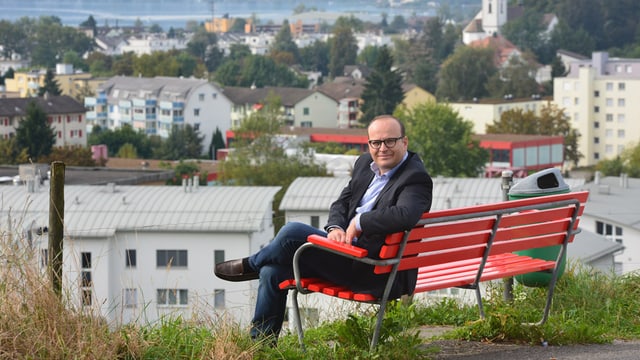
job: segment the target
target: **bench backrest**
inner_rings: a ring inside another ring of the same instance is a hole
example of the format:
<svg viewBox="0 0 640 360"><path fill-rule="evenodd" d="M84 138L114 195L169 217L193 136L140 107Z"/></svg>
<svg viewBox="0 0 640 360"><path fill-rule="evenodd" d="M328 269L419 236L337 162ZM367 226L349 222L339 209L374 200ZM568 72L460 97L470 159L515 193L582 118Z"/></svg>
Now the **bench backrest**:
<svg viewBox="0 0 640 360"><path fill-rule="evenodd" d="M388 235L380 253L382 259L395 258L400 250L405 247L398 270L403 270L464 260L480 258L498 254L564 244L573 240L573 236L578 232L578 221L588 197L588 191L581 191L481 205L436 211L425 213L413 229L404 233L396 233ZM385 273L391 271L391 266L376 266L375 273Z"/></svg>

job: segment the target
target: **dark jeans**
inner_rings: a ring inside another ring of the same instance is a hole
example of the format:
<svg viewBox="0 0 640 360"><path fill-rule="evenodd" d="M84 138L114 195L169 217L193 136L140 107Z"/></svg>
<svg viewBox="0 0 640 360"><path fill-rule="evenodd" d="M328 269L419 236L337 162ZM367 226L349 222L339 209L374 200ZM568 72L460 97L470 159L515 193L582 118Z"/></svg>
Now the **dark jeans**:
<svg viewBox="0 0 640 360"><path fill-rule="evenodd" d="M326 232L302 223L293 222L285 225L270 243L249 258L249 263L252 268L260 273L259 284L255 310L252 322L251 335L254 338L265 336L273 336L277 339L282 326L286 309L287 290L281 290L278 284L284 280L293 278L293 271L292 262L295 251L307 241L307 235L314 234L326 236ZM320 277L339 284L346 283L351 268L352 260L325 251L314 249L308 249L301 258L301 275L305 277Z"/></svg>

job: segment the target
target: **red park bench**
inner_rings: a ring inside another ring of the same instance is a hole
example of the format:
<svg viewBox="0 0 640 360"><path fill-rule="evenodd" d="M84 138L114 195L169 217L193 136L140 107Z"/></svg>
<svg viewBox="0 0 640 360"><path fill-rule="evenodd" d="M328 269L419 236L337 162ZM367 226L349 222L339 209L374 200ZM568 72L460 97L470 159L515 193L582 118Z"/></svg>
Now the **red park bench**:
<svg viewBox="0 0 640 360"><path fill-rule="evenodd" d="M380 305L377 320L371 344L372 349L376 346L391 286L397 271L418 268L418 275L415 293L455 287L461 287L475 290L480 315L484 319L484 313L479 283L504 278L535 272L547 272L551 274L548 289L547 299L542 318L537 324L543 324L547 319L559 270L559 261L564 258L568 244L579 231L578 223L588 197L588 191L581 191L458 208L434 211L423 214L420 221L410 230L387 235L378 260L367 257L367 250L353 246L334 242L320 236L310 235L307 243L298 249L294 257L294 278L282 282L279 288L292 290L293 316L300 343L304 349L302 326L297 298L298 294L320 293L349 300ZM377 298L369 294L355 293L349 289L332 284L322 279L300 277L298 262L301 253L310 247L319 248L375 266L373 271L378 274L389 273L389 278L382 297ZM556 260L543 260L520 254L515 252L557 245L561 247Z"/></svg>

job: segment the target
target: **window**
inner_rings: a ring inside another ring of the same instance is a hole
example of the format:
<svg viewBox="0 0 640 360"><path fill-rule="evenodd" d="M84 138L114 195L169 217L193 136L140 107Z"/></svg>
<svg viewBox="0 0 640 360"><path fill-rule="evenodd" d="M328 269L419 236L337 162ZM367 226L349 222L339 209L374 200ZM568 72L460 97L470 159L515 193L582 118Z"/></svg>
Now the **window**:
<svg viewBox="0 0 640 360"><path fill-rule="evenodd" d="M613 83L609 82L607 82L606 85L606 90L608 91L612 91L613 89Z"/></svg>
<svg viewBox="0 0 640 360"><path fill-rule="evenodd" d="M632 66L628 65L626 67L626 72L628 73L632 73Z"/></svg>
<svg viewBox="0 0 640 360"><path fill-rule="evenodd" d="M612 122L613 120L613 114L608 114L610 113L606 114L606 121L608 122Z"/></svg>
<svg viewBox="0 0 640 360"><path fill-rule="evenodd" d="M562 101L564 106L569 106L570 104L570 98L568 97L563 97Z"/></svg>
<svg viewBox="0 0 640 360"><path fill-rule="evenodd" d="M579 105L579 98L577 97L575 98L574 99L574 105Z"/></svg>
<svg viewBox="0 0 640 360"><path fill-rule="evenodd" d="M303 110L303 115L305 115L305 116L310 114L310 109L308 107L304 107Z"/></svg>
<svg viewBox="0 0 640 360"><path fill-rule="evenodd" d="M316 228L320 228L319 220L319 216L311 216L311 223L310 225Z"/></svg>
<svg viewBox="0 0 640 360"><path fill-rule="evenodd" d="M133 288L125 288L127 289L123 289L123 306L129 308L133 308L137 307L137 289Z"/></svg>
<svg viewBox="0 0 640 360"><path fill-rule="evenodd" d="M618 90L621 91L625 91L626 87L625 83L623 82L619 83L618 84Z"/></svg>
<svg viewBox="0 0 640 360"><path fill-rule="evenodd" d="M597 113L599 113L600 108L598 107L600 106L595 106L594 108L594 112Z"/></svg>
<svg viewBox="0 0 640 360"><path fill-rule="evenodd" d="M625 138L625 130L623 129L618 129L617 134L618 138Z"/></svg>
<svg viewBox="0 0 640 360"><path fill-rule="evenodd" d="M81 270L80 286L81 302L83 306L90 306L92 303L92 292L91 288L93 284L92 283L92 275L91 271L92 263L92 257L90 252L81 252L80 255L82 272Z"/></svg>
<svg viewBox="0 0 640 360"><path fill-rule="evenodd" d="M225 251L223 250L214 250L214 264L216 265L220 263L225 261Z"/></svg>
<svg viewBox="0 0 640 360"><path fill-rule="evenodd" d="M594 137L594 144L598 144L599 142L599 137Z"/></svg>
<svg viewBox="0 0 640 360"><path fill-rule="evenodd" d="M599 128L599 123L600 122L596 121L594 123L594 128Z"/></svg>
<svg viewBox="0 0 640 360"><path fill-rule="evenodd" d="M225 308L225 290L223 289L215 289L214 292L214 308L218 309L222 309Z"/></svg>
<svg viewBox="0 0 640 360"><path fill-rule="evenodd" d="M203 94L199 94L198 97L199 101L204 101L205 97L205 95Z"/></svg>
<svg viewBox="0 0 640 360"><path fill-rule="evenodd" d="M606 129L605 132L605 137L608 138L612 138L613 136L613 130L611 129Z"/></svg>
<svg viewBox="0 0 640 360"><path fill-rule="evenodd" d="M595 91L594 92L594 97L599 97L600 95L599 91L597 90Z"/></svg>
<svg viewBox="0 0 640 360"><path fill-rule="evenodd" d="M157 305L163 306L188 305L188 289L157 289Z"/></svg>
<svg viewBox="0 0 640 360"><path fill-rule="evenodd" d="M606 101L606 106L613 106L614 102L612 98L607 98Z"/></svg>
<svg viewBox="0 0 640 360"><path fill-rule="evenodd" d="M137 266L136 251L135 249L126 249L125 252L125 266L128 268L134 268Z"/></svg>
<svg viewBox="0 0 640 360"><path fill-rule="evenodd" d="M194 111L194 116L199 116L200 110L199 108L195 108Z"/></svg>
<svg viewBox="0 0 640 360"><path fill-rule="evenodd" d="M624 123L625 121L625 114L619 114L618 113L617 118L618 123Z"/></svg>
<svg viewBox="0 0 640 360"><path fill-rule="evenodd" d="M618 226L614 226L611 224L605 223L601 221L596 221L596 233L604 236L609 240L611 240L621 244L623 243L623 228ZM613 232L615 228L615 233Z"/></svg>
<svg viewBox="0 0 640 360"><path fill-rule="evenodd" d="M188 267L187 254L187 250L157 250L157 267L164 267L168 266L175 267Z"/></svg>
<svg viewBox="0 0 640 360"><path fill-rule="evenodd" d="M605 153L609 155L611 155L613 152L613 145L609 144L605 145Z"/></svg>
<svg viewBox="0 0 640 360"><path fill-rule="evenodd" d="M624 98L620 98L619 100L618 98L618 106L620 107L624 107L625 105L625 100Z"/></svg>
<svg viewBox="0 0 640 360"><path fill-rule="evenodd" d="M212 93L212 97L214 100L217 99L217 93Z"/></svg>

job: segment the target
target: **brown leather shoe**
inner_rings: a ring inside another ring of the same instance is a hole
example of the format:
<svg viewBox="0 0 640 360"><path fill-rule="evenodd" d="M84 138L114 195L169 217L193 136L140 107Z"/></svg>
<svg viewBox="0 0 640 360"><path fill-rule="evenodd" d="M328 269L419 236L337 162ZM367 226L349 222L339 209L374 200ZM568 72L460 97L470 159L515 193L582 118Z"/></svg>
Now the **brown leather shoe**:
<svg viewBox="0 0 640 360"><path fill-rule="evenodd" d="M219 263L215 267L214 272L216 276L222 279L229 281L238 282L243 281L254 280L259 278L259 273L250 269L245 265L246 261L245 259L236 259Z"/></svg>

